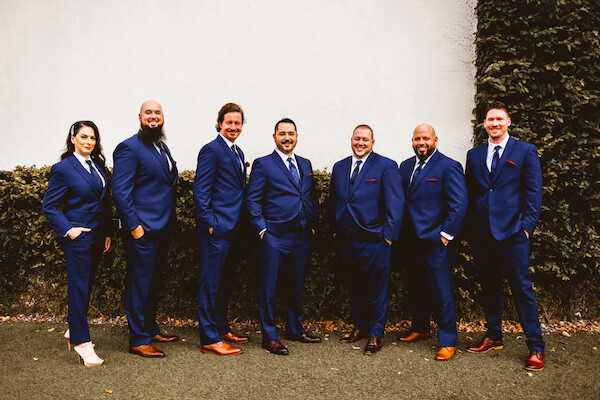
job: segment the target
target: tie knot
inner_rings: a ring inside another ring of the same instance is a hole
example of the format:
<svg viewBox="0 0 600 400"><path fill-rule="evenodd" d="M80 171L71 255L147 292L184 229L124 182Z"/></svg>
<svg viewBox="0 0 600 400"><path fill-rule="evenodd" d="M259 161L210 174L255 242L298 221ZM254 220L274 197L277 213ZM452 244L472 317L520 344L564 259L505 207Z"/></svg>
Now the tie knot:
<svg viewBox="0 0 600 400"><path fill-rule="evenodd" d="M92 161L88 159L89 160L85 160L89 167L92 168Z"/></svg>
<svg viewBox="0 0 600 400"><path fill-rule="evenodd" d="M497 154L501 148L501 147L500 145L496 145L494 149L494 150Z"/></svg>
<svg viewBox="0 0 600 400"><path fill-rule="evenodd" d="M357 160L356 166L359 167L360 167L361 163L362 165L362 160Z"/></svg>
<svg viewBox="0 0 600 400"><path fill-rule="evenodd" d="M292 157L288 157L287 159L288 163L292 164L293 160L293 158Z"/></svg>

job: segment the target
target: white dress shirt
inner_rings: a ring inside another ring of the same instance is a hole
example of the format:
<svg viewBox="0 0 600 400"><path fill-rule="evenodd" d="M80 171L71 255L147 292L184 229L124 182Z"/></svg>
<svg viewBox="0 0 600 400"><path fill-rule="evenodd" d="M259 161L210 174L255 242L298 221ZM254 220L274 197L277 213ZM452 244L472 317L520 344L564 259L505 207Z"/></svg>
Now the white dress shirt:
<svg viewBox="0 0 600 400"><path fill-rule="evenodd" d="M499 158L501 158L504 150L510 137L508 134L502 142L498 144L495 144L491 143L488 139L488 147L487 152L486 165L489 171L491 172L491 167L494 154L496 146L500 146L500 148L498 152L499 154Z"/></svg>
<svg viewBox="0 0 600 400"><path fill-rule="evenodd" d="M84 168L85 168L87 172L91 174L90 168L88 164L87 165L87 160L91 160L92 159L88 156L87 158L75 152L73 153L78 160ZM100 178L102 182L102 186L105 187L106 183L102 175L99 171L94 162L92 160L92 165L94 169Z"/></svg>

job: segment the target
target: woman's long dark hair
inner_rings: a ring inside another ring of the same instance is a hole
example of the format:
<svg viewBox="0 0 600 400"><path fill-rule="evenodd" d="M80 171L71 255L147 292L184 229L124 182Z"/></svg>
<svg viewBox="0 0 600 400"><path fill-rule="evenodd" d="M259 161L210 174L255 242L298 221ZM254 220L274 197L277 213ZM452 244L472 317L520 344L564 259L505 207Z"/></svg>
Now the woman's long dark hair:
<svg viewBox="0 0 600 400"><path fill-rule="evenodd" d="M71 125L68 136L66 140L66 146L65 151L61 154L60 159L63 160L73 154L75 150L75 147L71 140L72 137L76 136L80 129L84 127L89 127L93 129L96 139L96 143L90 155L93 161L103 169L105 173L109 173L105 164L106 160L102 151L101 140L98 128L92 121L82 120L84 121L78 121Z"/></svg>

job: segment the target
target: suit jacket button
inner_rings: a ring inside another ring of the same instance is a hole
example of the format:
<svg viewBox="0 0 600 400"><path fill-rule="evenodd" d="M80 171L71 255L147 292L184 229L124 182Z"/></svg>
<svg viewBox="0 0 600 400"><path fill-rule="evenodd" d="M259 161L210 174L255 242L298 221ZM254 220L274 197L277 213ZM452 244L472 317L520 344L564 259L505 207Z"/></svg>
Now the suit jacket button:
<svg viewBox="0 0 600 400"><path fill-rule="evenodd" d="M491 192L494 190L491 188L488 190Z"/></svg>

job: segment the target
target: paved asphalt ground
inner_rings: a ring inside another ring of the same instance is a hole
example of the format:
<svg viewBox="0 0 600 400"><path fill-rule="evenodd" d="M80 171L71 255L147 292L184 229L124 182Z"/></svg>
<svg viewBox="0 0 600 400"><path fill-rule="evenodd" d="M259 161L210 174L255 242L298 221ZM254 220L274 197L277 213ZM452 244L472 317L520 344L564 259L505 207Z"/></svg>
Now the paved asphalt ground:
<svg viewBox="0 0 600 400"><path fill-rule="evenodd" d="M381 353L371 357L361 354L366 340L360 341L360 349L338 343L340 333L333 333L322 344L303 344L284 341L290 351L289 357L267 354L260 346L260 335L250 331L251 342L242 346L244 355L224 357L201 353L197 329L185 327L165 327L163 332L180 335L185 341L159 345L168 355L163 359L145 359L127 352L127 327L100 325L91 325L91 335L100 356L105 359L105 365L89 369L78 364L75 351L68 352L62 333L66 328L65 324L4 322L0 326L0 399L422 399L600 399L600 335L573 332L569 338L557 333L545 336L547 365L544 371L529 373L522 368L527 352L524 338L518 334L506 334L504 350L494 350L482 355L466 353L464 349L472 336L476 341L480 334L460 333L458 347L461 351L448 362L434 362L436 338L410 344L396 343L397 333L387 334Z"/></svg>

